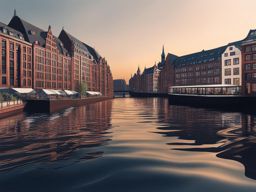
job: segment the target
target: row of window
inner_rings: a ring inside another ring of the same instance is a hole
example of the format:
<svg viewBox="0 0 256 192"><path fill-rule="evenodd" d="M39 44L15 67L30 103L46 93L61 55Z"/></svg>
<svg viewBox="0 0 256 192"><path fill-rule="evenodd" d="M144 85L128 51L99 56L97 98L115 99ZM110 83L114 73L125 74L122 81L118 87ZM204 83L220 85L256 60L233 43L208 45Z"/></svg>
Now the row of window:
<svg viewBox="0 0 256 192"><path fill-rule="evenodd" d="M228 66L232 65L232 60L230 59L228 59L224 61L224 65L227 66ZM239 62L239 58L234 58L233 61L233 65L237 65L238 65L240 61Z"/></svg>
<svg viewBox="0 0 256 192"><path fill-rule="evenodd" d="M233 78L233 86L234 85L240 85L240 78ZM227 78L224 80L225 84L230 85L232 84L231 80L232 82L232 79L231 78Z"/></svg>
<svg viewBox="0 0 256 192"><path fill-rule="evenodd" d="M247 61L256 60L256 54L247 54L245 57L246 62Z"/></svg>
<svg viewBox="0 0 256 192"><path fill-rule="evenodd" d="M252 64L246 64L245 66L245 70L248 71L252 70L256 70L256 63Z"/></svg>
<svg viewBox="0 0 256 192"><path fill-rule="evenodd" d="M229 53L224 53L224 57L233 56L237 55L236 54L236 52L234 51Z"/></svg>
<svg viewBox="0 0 256 192"><path fill-rule="evenodd" d="M225 69L224 74L226 76L231 76L232 74L232 70L230 67L229 69ZM239 75L240 73L240 68L233 68L233 75Z"/></svg>
<svg viewBox="0 0 256 192"><path fill-rule="evenodd" d="M245 52L256 52L256 45L252 45L254 46L246 46L245 48Z"/></svg>

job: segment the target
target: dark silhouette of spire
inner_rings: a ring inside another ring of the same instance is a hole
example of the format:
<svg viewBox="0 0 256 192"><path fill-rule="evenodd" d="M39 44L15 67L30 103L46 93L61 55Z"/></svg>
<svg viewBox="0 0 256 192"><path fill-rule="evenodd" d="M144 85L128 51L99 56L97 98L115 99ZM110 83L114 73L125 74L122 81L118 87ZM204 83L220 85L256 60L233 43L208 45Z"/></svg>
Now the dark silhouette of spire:
<svg viewBox="0 0 256 192"><path fill-rule="evenodd" d="M165 62L165 54L164 45L163 45L161 57L161 64L163 65Z"/></svg>

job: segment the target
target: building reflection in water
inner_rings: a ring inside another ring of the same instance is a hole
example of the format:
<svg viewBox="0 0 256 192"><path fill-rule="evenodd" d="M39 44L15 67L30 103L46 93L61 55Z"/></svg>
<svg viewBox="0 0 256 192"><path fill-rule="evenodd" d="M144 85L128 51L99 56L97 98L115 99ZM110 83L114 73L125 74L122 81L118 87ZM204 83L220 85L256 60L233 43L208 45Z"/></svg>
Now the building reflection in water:
<svg viewBox="0 0 256 192"><path fill-rule="evenodd" d="M52 115L39 115L41 114L30 116L20 115L1 120L0 121L0 171L10 169L15 167L37 162L46 161L52 161L75 158L74 160L80 159L81 161L102 156L104 152L104 147L111 138L110 134L108 132L111 125L111 119L112 101L107 101L77 108L71 108L61 113L57 113Z"/></svg>
<svg viewBox="0 0 256 192"><path fill-rule="evenodd" d="M256 133L256 115L248 114L226 112L214 111L209 110L177 106L172 106L168 107L159 107L159 119L168 124L168 126L158 127L159 132L158 133L168 137L173 137L178 138L178 142L167 143L172 146L172 150L176 150L200 152L211 152L216 153L217 157L227 159L235 160L243 164L245 168L245 175L250 178L256 179ZM163 100L159 106L168 105L168 102Z"/></svg>

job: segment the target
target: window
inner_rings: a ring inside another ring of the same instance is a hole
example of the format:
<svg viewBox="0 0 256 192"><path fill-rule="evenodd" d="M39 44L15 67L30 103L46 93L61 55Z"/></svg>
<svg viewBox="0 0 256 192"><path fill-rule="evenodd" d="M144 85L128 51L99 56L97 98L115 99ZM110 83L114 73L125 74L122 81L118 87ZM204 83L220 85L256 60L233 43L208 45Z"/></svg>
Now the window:
<svg viewBox="0 0 256 192"><path fill-rule="evenodd" d="M253 60L256 60L256 54L253 54Z"/></svg>
<svg viewBox="0 0 256 192"><path fill-rule="evenodd" d="M6 77L2 77L2 84L6 84Z"/></svg>
<svg viewBox="0 0 256 192"><path fill-rule="evenodd" d="M253 69L256 70L256 64L253 64Z"/></svg>
<svg viewBox="0 0 256 192"><path fill-rule="evenodd" d="M254 82L252 85L252 92L256 92L256 84Z"/></svg>
<svg viewBox="0 0 256 192"><path fill-rule="evenodd" d="M251 55L246 55L245 59L246 61L250 61L251 59Z"/></svg>
<svg viewBox="0 0 256 192"><path fill-rule="evenodd" d="M234 57L233 62L234 65L238 65L239 63L239 58L235 58Z"/></svg>
<svg viewBox="0 0 256 192"><path fill-rule="evenodd" d="M225 79L225 84L231 84L231 79L229 78L227 79Z"/></svg>
<svg viewBox="0 0 256 192"><path fill-rule="evenodd" d="M233 71L233 75L239 75L239 68L234 68Z"/></svg>
<svg viewBox="0 0 256 192"><path fill-rule="evenodd" d="M236 85L240 85L240 79L238 78L234 78L233 80L233 84Z"/></svg>
<svg viewBox="0 0 256 192"><path fill-rule="evenodd" d="M233 47L229 47L229 50L232 51L233 49Z"/></svg>
<svg viewBox="0 0 256 192"><path fill-rule="evenodd" d="M6 41L4 40L2 40L2 74L6 74Z"/></svg>
<svg viewBox="0 0 256 192"><path fill-rule="evenodd" d="M252 76L252 77L255 81L256 77L256 73L253 73Z"/></svg>
<svg viewBox="0 0 256 192"><path fill-rule="evenodd" d="M256 50L256 45L252 46L252 51L255 52Z"/></svg>
<svg viewBox="0 0 256 192"><path fill-rule="evenodd" d="M225 69L225 76L230 76L231 74L231 69Z"/></svg>
<svg viewBox="0 0 256 192"><path fill-rule="evenodd" d="M245 52L250 52L251 50L251 46L247 46L245 50Z"/></svg>
<svg viewBox="0 0 256 192"><path fill-rule="evenodd" d="M231 59L227 59L229 60L225 60L225 66L230 66L231 64Z"/></svg>
<svg viewBox="0 0 256 192"><path fill-rule="evenodd" d="M230 52L230 56L232 56L236 55L236 52Z"/></svg>
<svg viewBox="0 0 256 192"><path fill-rule="evenodd" d="M246 71L252 70L251 69L251 65L250 64L246 64L245 67Z"/></svg>
<svg viewBox="0 0 256 192"><path fill-rule="evenodd" d="M225 52L224 57L228 57L228 53L226 53Z"/></svg>
<svg viewBox="0 0 256 192"><path fill-rule="evenodd" d="M246 81L251 80L252 75L250 73L246 75L246 80L248 80Z"/></svg>

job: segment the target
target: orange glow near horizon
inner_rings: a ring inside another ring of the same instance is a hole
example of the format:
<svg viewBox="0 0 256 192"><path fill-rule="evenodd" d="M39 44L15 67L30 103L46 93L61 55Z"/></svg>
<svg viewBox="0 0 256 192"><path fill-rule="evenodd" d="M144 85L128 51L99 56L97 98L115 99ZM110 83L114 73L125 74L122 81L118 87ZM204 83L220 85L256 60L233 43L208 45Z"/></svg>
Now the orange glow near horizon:
<svg viewBox="0 0 256 192"><path fill-rule="evenodd" d="M256 1L252 0L217 0L213 1L197 0L119 0L76 0L71 2L67 0L53 2L49 0L42 1L36 0L24 0L23 4L14 3L17 1L4 0L0 9L1 22L8 23L10 20L15 7L19 16L43 29L47 29L49 24L51 25L54 33L57 37L63 25L68 32L69 32L81 40L96 48L100 54L106 58L111 68L114 79L123 78L128 81L131 75L136 72L139 65L142 71L146 67L150 67L156 62L160 61L162 46L165 45L166 56L168 52L178 55L182 55L200 51L204 49L210 49L227 44L245 38L250 29L256 28L256 13L254 9L256 6ZM56 12L56 7L61 11Z"/></svg>

